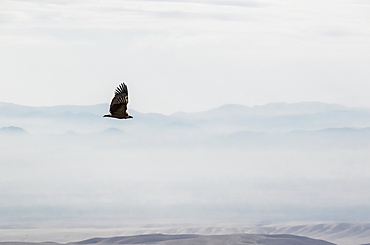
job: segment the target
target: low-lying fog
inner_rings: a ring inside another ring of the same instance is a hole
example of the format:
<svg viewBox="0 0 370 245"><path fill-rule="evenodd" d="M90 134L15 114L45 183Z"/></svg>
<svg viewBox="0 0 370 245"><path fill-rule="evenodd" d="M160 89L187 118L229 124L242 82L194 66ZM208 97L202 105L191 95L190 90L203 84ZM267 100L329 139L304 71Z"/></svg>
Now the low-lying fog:
<svg viewBox="0 0 370 245"><path fill-rule="evenodd" d="M313 221L370 221L368 209L370 202L369 189L370 167L369 134L366 128L342 129L320 129L315 131L237 132L218 132L200 128L190 130L181 126L169 129L164 127L149 128L153 120L131 131L126 129L126 125L135 124L135 118L129 122L96 117L100 124L107 123L106 131L82 133L71 127L72 132L47 134L28 130L19 118L19 125L7 125L2 121L0 164L0 215L3 223L51 222L70 223L84 221L94 224L101 222L129 221L160 222L164 221L177 222L210 221L235 222L290 221L294 220ZM41 126L51 130L58 124L46 124ZM27 132L7 126L21 126ZM63 126L69 121L61 120L58 125ZM109 127L112 123L121 125L116 128ZM83 120L80 125L89 123Z"/></svg>

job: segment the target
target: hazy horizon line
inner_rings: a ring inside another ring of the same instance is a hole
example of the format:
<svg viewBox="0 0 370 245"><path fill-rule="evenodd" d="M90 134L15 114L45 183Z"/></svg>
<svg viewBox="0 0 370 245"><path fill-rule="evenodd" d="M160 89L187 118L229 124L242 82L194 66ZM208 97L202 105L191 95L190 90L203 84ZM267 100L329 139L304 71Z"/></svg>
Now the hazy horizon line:
<svg viewBox="0 0 370 245"><path fill-rule="evenodd" d="M249 108L261 107L271 105L279 105L279 104L283 105L312 104L320 104L327 105L340 106L345 107L349 109L370 109L370 107L362 106L353 106L339 103L331 102L316 101L311 101L289 102L284 101L268 102L261 104L256 104L250 105L235 103L226 103L206 109L202 109L190 111L182 110L178 110L170 113L153 111L142 111L135 108L131 108L128 105L128 110L132 110L137 112L146 113L157 113L165 115L170 115L183 112L188 113L193 113L202 112L219 108L227 106L241 106ZM98 106L107 105L108 110L110 102L105 102L94 104L69 104L47 105L37 105L19 104L14 102L10 102L0 101L0 104L7 104L20 106L40 108L50 108L55 107L72 106L81 107Z"/></svg>

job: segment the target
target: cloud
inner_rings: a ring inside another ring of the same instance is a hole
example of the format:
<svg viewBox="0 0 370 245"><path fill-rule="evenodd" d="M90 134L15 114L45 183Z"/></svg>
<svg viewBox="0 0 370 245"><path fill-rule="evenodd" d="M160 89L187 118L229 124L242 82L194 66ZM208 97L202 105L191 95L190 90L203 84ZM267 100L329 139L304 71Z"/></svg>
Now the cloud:
<svg viewBox="0 0 370 245"><path fill-rule="evenodd" d="M267 5L267 3L265 2L260 1L242 0L236 0L232 1L224 0L203 0L205 1L193 0L188 1L182 0L172 0L174 1L168 0L142 0L140 1L153 2L172 2L185 3L189 3L203 5L222 5L227 6L246 7L262 7Z"/></svg>
<svg viewBox="0 0 370 245"><path fill-rule="evenodd" d="M9 82L1 84L1 91L20 91L20 84L27 87L23 96L5 93L1 96L6 100L18 99L17 103L48 104L93 104L106 102L100 92L106 85L104 81L110 81L112 87L121 80L134 81L133 87L137 100L132 100L136 108L145 111L157 110L169 113L181 110L189 111L200 110L228 103L233 103L253 105L279 101L294 102L315 100L344 103L356 100L356 105L369 100L365 94L367 71L361 64L366 63L369 37L368 16L364 7L349 1L339 2L330 0L327 4L309 1L286 1L278 3L271 1L248 1L123 1L112 0L100 1L13 1L3 0L1 11L1 52L2 80ZM58 89L71 95L67 97L50 96L55 92L48 83L52 80L64 85ZM78 91L92 84L96 91L81 97ZM24 82L41 84L48 91L38 95L34 87ZM348 96L348 91L342 87L351 87L357 96ZM333 86L338 77L342 86ZM357 81L355 86L348 86L350 81ZM187 93L192 93L193 100L188 100ZM354 62L357 69L348 69ZM155 89L166 87L166 92ZM226 82L229 86L216 86ZM354 74L355 79L348 79ZM220 97L225 99L220 103ZM186 84L185 88L178 89Z"/></svg>
<svg viewBox="0 0 370 245"><path fill-rule="evenodd" d="M220 5L241 6L247 6L257 4L236 1L232 2L224 1L210 1L206 2L200 1L120 1L95 2L97 1L85 2L77 1L73 2L67 1L59 3L40 1L21 1L5 4L6 8L2 11L5 16L3 22L23 24L23 27L28 26L39 26L59 28L67 27L70 28L127 28L128 21L134 28L144 22L150 26L150 22L158 18L191 19L217 19L221 20L236 19L238 15L235 15L237 9L221 9Z"/></svg>
<svg viewBox="0 0 370 245"><path fill-rule="evenodd" d="M342 27L322 27L324 28L320 28L319 33L320 35L330 37L347 37L356 36L360 35L360 34Z"/></svg>
<svg viewBox="0 0 370 245"><path fill-rule="evenodd" d="M220 1L211 1L210 4L223 5L229 6L246 7L253 7L251 8L258 7L264 7L269 5L271 4L266 2L260 1L242 1L244 0L234 1L222 0Z"/></svg>

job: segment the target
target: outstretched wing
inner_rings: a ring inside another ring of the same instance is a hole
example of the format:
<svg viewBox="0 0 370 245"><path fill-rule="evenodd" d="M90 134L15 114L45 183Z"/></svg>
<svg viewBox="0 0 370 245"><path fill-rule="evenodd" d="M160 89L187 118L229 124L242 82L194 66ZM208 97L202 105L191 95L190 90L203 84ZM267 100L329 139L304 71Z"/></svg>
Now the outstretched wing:
<svg viewBox="0 0 370 245"><path fill-rule="evenodd" d="M127 107L128 101L129 103L128 96L128 90L126 85L124 84L126 83L122 83L116 88L115 93L115 95L111 102L110 107L110 112L112 115L119 114L126 114Z"/></svg>

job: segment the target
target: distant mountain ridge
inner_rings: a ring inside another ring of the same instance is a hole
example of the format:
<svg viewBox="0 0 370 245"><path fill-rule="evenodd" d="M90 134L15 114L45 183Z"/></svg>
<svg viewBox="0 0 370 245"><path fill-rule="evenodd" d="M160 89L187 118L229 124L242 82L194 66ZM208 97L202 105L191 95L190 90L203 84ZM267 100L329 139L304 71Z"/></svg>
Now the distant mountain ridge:
<svg viewBox="0 0 370 245"><path fill-rule="evenodd" d="M123 237L99 238L91 239L75 243L70 243L70 245L108 244L136 244L170 245L180 245L203 244L222 245L227 244L231 245L246 244L275 245L282 245L280 244L289 245L334 245L334 243L324 241L305 237L290 235L266 235L244 234L220 235L195 235L191 234L175 235L151 234L147 235L143 235Z"/></svg>
<svg viewBox="0 0 370 245"><path fill-rule="evenodd" d="M357 108L351 108L337 104L331 104L319 102L311 102L289 103L280 102L276 103L271 103L263 105L257 105L252 107L236 104L227 104L210 110L197 112L177 112L170 115L171 116L177 116L183 114L203 114L208 112L217 114L217 112L222 112L256 114L269 114L274 113L275 115L290 114L304 114L343 110L361 110ZM8 113L12 115L39 111L40 112L56 114L60 113L69 112L77 114L80 113L87 113L100 115L103 114L109 110L109 104L105 103L93 105L68 105L46 106L30 106L14 104L15 103L0 102L0 115Z"/></svg>
<svg viewBox="0 0 370 245"><path fill-rule="evenodd" d="M369 244L370 238L370 223L302 223L296 222L294 223L268 224L250 224L246 225L236 224L237 225L228 224L216 226L208 226L185 224L171 224L145 225L141 227L130 226L117 229L118 226L110 231L109 227L84 229L80 234L78 228L63 229L46 231L46 236L42 238L41 228L34 228L29 231L26 240L20 240L28 242L19 243L19 245L38 244L34 241L55 241L59 244L79 245L88 244L127 244L127 242L138 244L149 241L153 242L157 242L187 240L195 238L207 237L219 238L226 235L230 235L229 238L242 235L244 242L249 242L253 239L259 238L260 239L258 244L262 244L263 239L272 238L267 244L272 245L279 240L290 238L290 241L296 241L300 239L308 239L311 245L325 241L332 242L328 244L352 245ZM12 235L6 240L17 241L15 232L11 232L13 230L8 228L2 232L3 237L9 231ZM0 242L0 245L12 245L8 243ZM22 233L21 237L25 238L22 229ZM219 244L217 243L206 243L209 244ZM78 242L68 242L72 240ZM285 245L290 243L282 243ZM0 241L2 237L0 234ZM222 245L227 243L221 243Z"/></svg>
<svg viewBox="0 0 370 245"><path fill-rule="evenodd" d="M0 133L13 134L25 134L27 133L24 129L19 127L10 126L8 127L4 127L0 128Z"/></svg>
<svg viewBox="0 0 370 245"><path fill-rule="evenodd" d="M76 114L83 113L87 113L99 115L105 112L109 109L109 104L105 103L104 104L90 105L83 106L73 105L46 106L38 107L22 105L14 104L12 103L0 102L0 116L5 115L21 115L27 113L33 113L40 112L48 114L59 114L68 112Z"/></svg>
<svg viewBox="0 0 370 245"><path fill-rule="evenodd" d="M69 245L86 245L95 244L99 245L128 244L132 244L143 245L147 244L160 245L186 245L199 244L222 245L229 244L227 245L249 244L272 245L336 245L326 241L299 236L282 234L278 235L237 234L223 235L201 235L187 234L175 235L153 234L148 234L146 235L124 236L118 237L98 238L94 238L78 242L66 243ZM0 245L48 245L53 244L58 245L61 243L50 243L52 242L42 243L16 242L0 242Z"/></svg>
<svg viewBox="0 0 370 245"><path fill-rule="evenodd" d="M109 104L102 104L83 106L66 105L45 107L39 107L25 106L1 102L0 107L0 127L16 126L30 132L50 133L54 132L61 133L69 131L74 131L78 133L93 133L106 130L110 128L116 128L128 132L149 131L153 132L166 131L180 131L208 133L235 133L244 131L257 132L284 132L301 130L305 131L322 130L330 128L350 128L357 129L370 127L370 109L351 108L336 104L329 104L318 102L306 102L290 104L286 103L275 103L250 107L242 105L227 104L216 108L201 112L179 112L169 115L157 113L142 113L129 109L134 118L129 120L106 119L102 117L109 109Z"/></svg>
<svg viewBox="0 0 370 245"><path fill-rule="evenodd" d="M228 104L206 111L217 114L220 113L222 116L222 113L230 112L236 114L264 115L270 115L274 116L279 115L290 115L311 114L323 112L345 110L351 109L343 105L335 104L330 104L319 102L312 102L288 103L280 102L278 103L271 103L263 105L257 105L250 107L242 105L234 104ZM206 113L204 112L198 112L201 113Z"/></svg>

